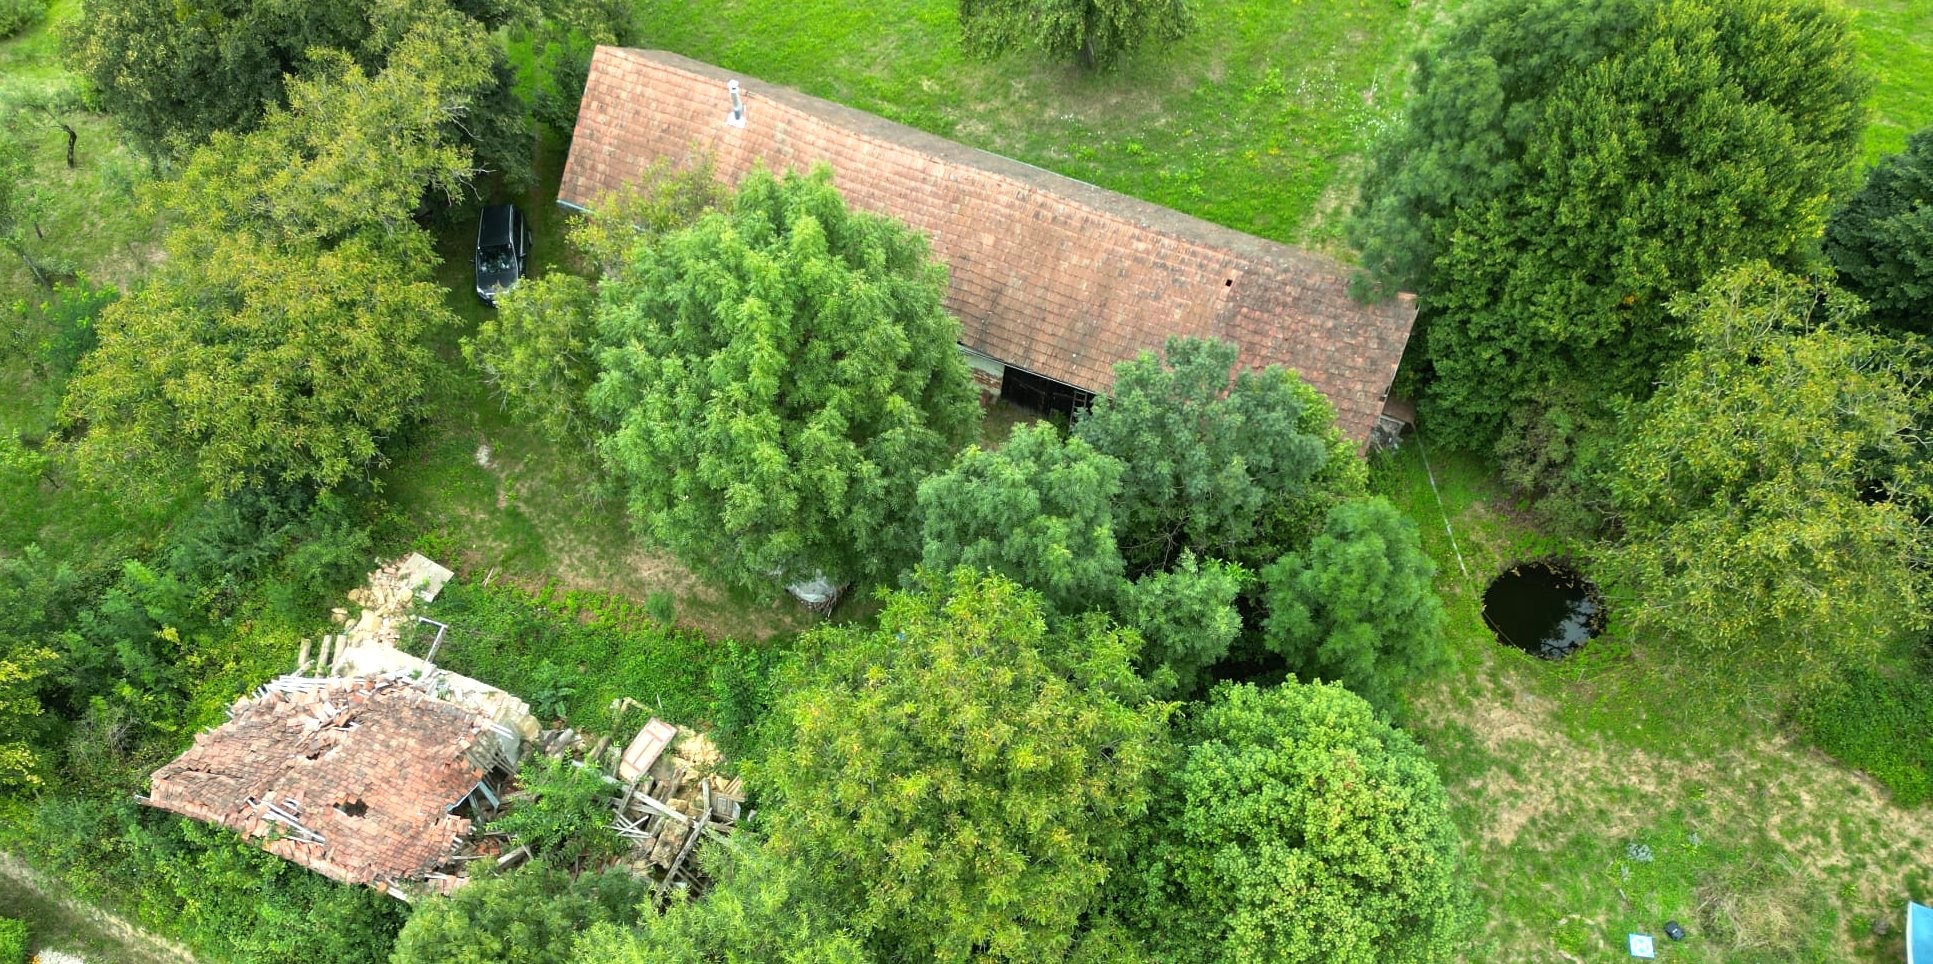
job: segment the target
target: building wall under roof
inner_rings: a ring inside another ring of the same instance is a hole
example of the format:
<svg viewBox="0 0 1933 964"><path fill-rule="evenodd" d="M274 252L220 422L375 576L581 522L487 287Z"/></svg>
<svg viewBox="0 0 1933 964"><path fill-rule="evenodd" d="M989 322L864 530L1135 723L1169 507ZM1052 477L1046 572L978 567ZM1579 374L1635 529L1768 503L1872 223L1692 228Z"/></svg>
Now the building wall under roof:
<svg viewBox="0 0 1933 964"><path fill-rule="evenodd" d="M1296 370L1336 406L1342 431L1359 442L1369 438L1411 330L1416 306L1408 294L1374 306L1356 303L1347 293L1348 268L1329 258L1245 234L939 138L883 119L664 52L600 46L596 51L559 200L583 208L632 179L656 158L711 153L722 175L735 181L759 162L778 171L831 163L837 185L855 207L898 217L930 238L935 255L951 269L946 305L963 323L962 344L1015 367L1100 393L1112 387L1112 366L1175 335L1214 336L1239 344L1244 365L1281 364ZM728 124L727 81L740 80L746 111L743 127Z"/></svg>

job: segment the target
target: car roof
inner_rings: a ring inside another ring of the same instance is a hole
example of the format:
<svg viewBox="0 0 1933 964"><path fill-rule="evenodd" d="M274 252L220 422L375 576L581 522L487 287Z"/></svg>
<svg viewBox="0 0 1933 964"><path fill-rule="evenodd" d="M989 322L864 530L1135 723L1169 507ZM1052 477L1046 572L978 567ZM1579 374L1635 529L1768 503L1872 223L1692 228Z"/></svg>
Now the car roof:
<svg viewBox="0 0 1933 964"><path fill-rule="evenodd" d="M514 208L511 204L486 206L482 211L479 224L478 246L509 244L512 240L512 215Z"/></svg>

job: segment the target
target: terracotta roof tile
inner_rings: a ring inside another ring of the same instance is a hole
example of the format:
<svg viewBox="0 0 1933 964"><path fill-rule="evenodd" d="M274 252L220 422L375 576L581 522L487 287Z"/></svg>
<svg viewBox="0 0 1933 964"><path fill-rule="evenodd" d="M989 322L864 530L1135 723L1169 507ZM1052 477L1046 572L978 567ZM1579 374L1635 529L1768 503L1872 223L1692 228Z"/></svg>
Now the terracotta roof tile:
<svg viewBox="0 0 1933 964"><path fill-rule="evenodd" d="M1359 442L1369 438L1416 316L1414 299L1406 294L1378 305L1360 305L1347 295L1348 269L1331 259L1242 233L936 137L880 118L664 52L600 46L595 54L559 199L585 208L634 177L656 158L710 152L722 174L735 182L760 161L773 170L804 169L821 160L833 164L836 184L856 208L893 215L925 234L952 278L945 304L963 323L962 343L1013 366L1094 391L1111 388L1114 365L1177 334L1219 337L1241 345L1243 365L1281 364L1297 371L1336 405L1341 430ZM739 79L747 111L745 128L726 125L730 79Z"/></svg>

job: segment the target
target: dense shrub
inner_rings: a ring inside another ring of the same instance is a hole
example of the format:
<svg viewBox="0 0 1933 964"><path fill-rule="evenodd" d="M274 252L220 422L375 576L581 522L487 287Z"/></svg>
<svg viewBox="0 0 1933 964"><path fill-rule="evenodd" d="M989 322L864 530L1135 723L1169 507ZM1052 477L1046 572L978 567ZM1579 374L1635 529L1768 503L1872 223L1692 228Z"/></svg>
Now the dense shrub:
<svg viewBox="0 0 1933 964"><path fill-rule="evenodd" d="M232 832L143 808L126 799L41 798L21 839L8 839L5 845L66 882L78 897L134 918L145 926L201 950L212 959L244 961L298 960L339 964L377 964L387 959L390 944L407 915L407 906L378 891L335 883L243 840Z"/></svg>
<svg viewBox="0 0 1933 964"><path fill-rule="evenodd" d="M1152 839L1139 849L1143 873L1129 880L1124 899L1163 961L1369 962L1450 960L1470 915L1457 834L1438 775L1411 737L1379 721L1367 703L1338 686L1290 683L1264 690L1247 684L1222 686L1183 731L1183 760L1160 793Z"/></svg>
<svg viewBox="0 0 1933 964"><path fill-rule="evenodd" d="M612 798L617 794L600 769L537 753L523 763L519 773L520 790L510 799L507 811L489 824L492 831L507 834L515 845L530 847L532 853L562 867L576 869L591 866L620 852L623 841L610 829Z"/></svg>
<svg viewBox="0 0 1933 964"><path fill-rule="evenodd" d="M542 862L496 877L474 880L449 897L437 897L418 903L396 941L392 964L562 964L570 960L574 935L597 924L630 924L650 892L650 883L623 870L588 873L574 878Z"/></svg>
<svg viewBox="0 0 1933 964"><path fill-rule="evenodd" d="M1933 674L1921 668L1895 668L1853 667L1809 696L1802 704L1796 716L1813 743L1848 766L1864 772L1888 787L1900 805L1912 807L1933 799Z"/></svg>
<svg viewBox="0 0 1933 964"><path fill-rule="evenodd" d="M26 964L30 950L28 927L24 921L0 916L0 964Z"/></svg>
<svg viewBox="0 0 1933 964"><path fill-rule="evenodd" d="M21 32L44 17L47 9L47 0L0 0L0 39L4 39ZM0 953L0 961L5 961L4 955Z"/></svg>
<svg viewBox="0 0 1933 964"><path fill-rule="evenodd" d="M1902 331L1933 333L1933 126L1911 135L1904 152L1885 158L1869 172L1865 185L1835 212L1827 227L1824 249L1840 272L1840 284L1869 301L1872 321Z"/></svg>

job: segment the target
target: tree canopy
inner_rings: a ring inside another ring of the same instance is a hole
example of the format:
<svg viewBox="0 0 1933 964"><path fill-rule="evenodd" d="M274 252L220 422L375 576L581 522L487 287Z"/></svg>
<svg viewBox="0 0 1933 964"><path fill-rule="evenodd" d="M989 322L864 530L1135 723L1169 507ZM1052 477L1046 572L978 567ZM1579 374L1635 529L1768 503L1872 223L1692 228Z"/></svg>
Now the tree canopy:
<svg viewBox="0 0 1933 964"><path fill-rule="evenodd" d="M637 919L639 905L649 898L650 884L624 869L571 876L540 861L501 876L474 880L451 895L433 897L417 903L397 938L390 964L568 964L575 936L592 926L624 924Z"/></svg>
<svg viewBox="0 0 1933 964"><path fill-rule="evenodd" d="M1413 287L1422 297L1421 359L1428 371L1423 415L1443 439L1472 448L1493 442L1508 412L1565 380L1590 384L1600 399L1622 391L1641 395L1683 344L1684 332L1663 307L1671 295L1696 288L1725 266L1752 256L1796 263L1804 257L1859 154L1865 87L1845 12L1821 0L1610 0L1582 5L1563 0L1491 0L1471 8L1439 41L1419 54L1405 122L1376 149L1352 232L1374 277L1387 287Z"/></svg>
<svg viewBox="0 0 1933 964"><path fill-rule="evenodd" d="M558 271L525 280L498 298L497 311L480 322L476 336L462 340L464 358L482 374L503 401L528 424L553 441L588 443L595 431L584 410L586 394L596 375L592 326L596 299L595 288L586 278Z"/></svg>
<svg viewBox="0 0 1933 964"><path fill-rule="evenodd" d="M294 4L269 0L210 0L187 8L170 0L89 0L70 22L64 39L68 65L90 83L102 107L151 154L178 153L198 145L217 131L241 133L254 128L268 107L285 103L284 77L301 77L323 60L349 56L365 72L378 72L390 55L389 47L415 21L454 12L470 23L469 33L481 38L513 19L532 12L517 0L426 0L410 3L387 0Z"/></svg>
<svg viewBox="0 0 1933 964"><path fill-rule="evenodd" d="M960 0L959 10L964 46L972 53L987 57L1022 49L1034 49L1056 57L1076 57L1085 68L1106 68L1148 43L1173 42L1195 29L1196 19L1191 0Z"/></svg>
<svg viewBox="0 0 1933 964"><path fill-rule="evenodd" d="M491 83L492 39L447 10L443 17L414 24L393 49L383 70L372 75L344 52L316 50L305 74L287 81L288 107L271 107L257 128L243 135L220 130L192 154L178 177L159 184L160 199L184 223L223 233L247 229L273 240L331 243L365 228L392 234L416 229L412 220L429 188L455 198L473 175L471 151L451 136L452 125L472 116L478 94Z"/></svg>
<svg viewBox="0 0 1933 964"><path fill-rule="evenodd" d="M779 700L774 719L788 735L750 774L781 802L768 808L767 847L805 875L824 906L844 908L852 929L882 961L1062 960L1124 847L1124 831L1150 807L1149 785L1161 751L1167 707L1146 701L1146 689L1129 667L1138 640L1094 615L1049 626L1037 597L1004 577L960 569L947 576L924 575L925 591L889 593L877 630L826 626L807 635L808 665Z"/></svg>
<svg viewBox="0 0 1933 964"><path fill-rule="evenodd" d="M1933 334L1933 126L1913 134L1904 152L1885 158L1870 171L1862 188L1834 213L1826 229L1825 251L1839 271L1839 284L1868 301L1871 320L1897 330Z"/></svg>
<svg viewBox="0 0 1933 964"><path fill-rule="evenodd" d="M425 268L433 260L426 237L414 232L398 236L382 251L365 239L352 239L328 251L307 244L275 245L242 233L170 250L173 257L133 294L105 308L97 322L100 346L84 357L62 401L63 418L85 427L75 446L82 476L130 493L165 485L187 473L193 484L216 496L254 485L288 481L328 488L367 471L381 460L381 444L410 418L437 363L422 336L455 321ZM403 258L386 255L400 244Z"/></svg>
<svg viewBox="0 0 1933 964"><path fill-rule="evenodd" d="M598 447L614 476L627 486L630 510L644 532L691 565L745 587L812 578L875 583L900 571L917 541L914 513L917 482L943 467L979 426L975 391L956 347L959 324L939 306L945 270L931 260L924 239L891 219L849 210L822 166L810 174L776 177L760 169L745 178L729 212L715 212L649 246L633 246L630 262L601 285L598 318L601 373L590 394L592 411L611 426Z"/></svg>
<svg viewBox="0 0 1933 964"><path fill-rule="evenodd" d="M1300 961L1317 962L1428 961L1453 959L1470 914L1460 867L1458 835L1435 770L1410 736L1379 721L1367 703L1337 685L1287 683L1263 690L1248 684L1221 686L1185 729L1183 758L1163 789L1156 827L1142 852L1143 870L1124 895L1160 959L1171 961Z"/></svg>
<svg viewBox="0 0 1933 964"><path fill-rule="evenodd" d="M1074 437L1123 463L1122 493L1115 512L1116 535L1132 572L1166 569L1185 548L1199 555L1242 561L1258 550L1273 558L1266 548L1276 536L1265 525L1280 504L1308 497L1332 450L1333 412L1317 392L1292 373L1277 366L1230 375L1239 354L1235 346L1219 341L1171 338L1162 361L1149 352L1117 366L1113 394L1099 397L1075 425Z"/></svg>
<svg viewBox="0 0 1933 964"><path fill-rule="evenodd" d="M1924 500L1923 408L1915 393L1923 360L1894 340L1850 326L1860 310L1851 298L1758 262L1722 274L1697 293L1674 301L1673 311L1689 327L1694 347L1670 369L1660 391L1630 414L1629 439L1618 452L1608 485L1626 534L1609 559L1624 585L1619 607L1638 631L1664 632L1681 645L1738 657L1755 656L1793 671L1819 672L1847 655L1866 656L1923 622L1925 536L1912 505Z"/></svg>
<svg viewBox="0 0 1933 964"><path fill-rule="evenodd" d="M943 574L960 565L997 571L1040 593L1053 609L1067 614L1107 608L1125 571L1113 534L1112 503L1120 488L1121 462L1097 452L1079 439L1063 440L1059 430L1047 422L1018 427L1003 445L989 452L972 445L961 452L950 469L925 480L919 487L924 569Z"/></svg>
<svg viewBox="0 0 1933 964"><path fill-rule="evenodd" d="M1172 570L1149 573L1132 582L1120 582L1115 610L1124 624L1138 631L1144 643L1137 664L1159 696L1184 697L1193 694L1205 681L1207 670L1225 657L1244 627L1236 599L1252 580L1251 574L1238 565L1217 560L1198 561L1191 551L1184 550Z"/></svg>
<svg viewBox="0 0 1933 964"><path fill-rule="evenodd" d="M1383 712L1396 710L1400 684L1434 669L1445 661L1441 606L1432 584L1436 567L1420 547L1416 525L1381 496L1340 504L1330 511L1323 531L1306 551L1287 554L1261 574L1267 586L1265 645L1287 657L1291 669L1302 678L1340 682Z"/></svg>

